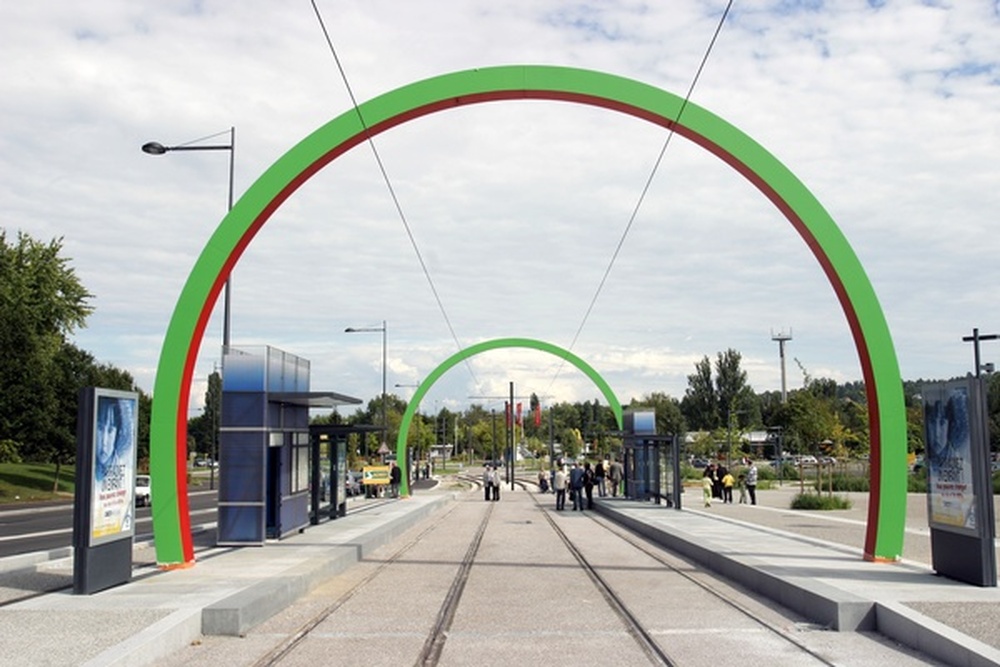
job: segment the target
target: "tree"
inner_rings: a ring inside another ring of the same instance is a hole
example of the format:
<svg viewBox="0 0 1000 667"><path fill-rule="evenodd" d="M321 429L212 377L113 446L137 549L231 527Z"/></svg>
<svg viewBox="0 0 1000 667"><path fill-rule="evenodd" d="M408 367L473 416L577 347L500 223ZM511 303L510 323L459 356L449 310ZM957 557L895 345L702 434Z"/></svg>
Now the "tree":
<svg viewBox="0 0 1000 667"><path fill-rule="evenodd" d="M718 353L715 367L716 371L715 382L719 413L727 418L723 426L729 429L735 427L746 427L760 421L760 413L759 402L747 382L747 374L741 367L741 353L729 348L725 353Z"/></svg>
<svg viewBox="0 0 1000 667"><path fill-rule="evenodd" d="M82 388L91 386L139 393L139 406L137 442L137 458L141 461L147 460L149 453L149 417L151 409L151 399L137 387L131 374L112 365L97 363L92 354L64 341L53 361L53 368L50 376L57 406L53 421L53 426L44 449L35 448L36 460L45 460L56 464L56 479L58 479L60 465L73 463L76 452L76 431L79 393Z"/></svg>
<svg viewBox="0 0 1000 667"><path fill-rule="evenodd" d="M220 374L215 370L208 378L208 384L204 398L204 409L201 415L188 420L189 453L203 454L213 459L217 458L218 433L221 422L221 404L222 384Z"/></svg>
<svg viewBox="0 0 1000 667"><path fill-rule="evenodd" d="M714 381L711 360L706 356L695 365L695 373L688 376L688 388L681 404L681 409L690 427L696 430L712 430L718 428L744 427L760 422L760 407L758 399L747 382L747 373L741 369L741 354L734 349L717 353Z"/></svg>
<svg viewBox="0 0 1000 667"><path fill-rule="evenodd" d="M717 398L712 378L712 367L708 356L704 356L702 360L695 364L695 373L688 376L688 387L680 407L690 427L696 430L710 430L718 427L720 423Z"/></svg>
<svg viewBox="0 0 1000 667"><path fill-rule="evenodd" d="M87 302L91 296L77 278L67 259L60 256L63 240L57 239L45 244L19 231L16 242L8 243L6 232L0 229L0 439L17 443L22 460L47 461L67 444L60 436L60 387L66 387L60 380L55 360L70 333L83 326L92 309ZM53 438L58 439L54 450Z"/></svg>
<svg viewBox="0 0 1000 667"><path fill-rule="evenodd" d="M988 433L991 451L995 453L1000 449L1000 374L990 374L987 383L987 410L989 426Z"/></svg>
<svg viewBox="0 0 1000 667"><path fill-rule="evenodd" d="M655 414L657 433L663 435L672 434L682 436L687 430L686 423L678 401L667 394L662 392L652 392L638 400L633 398L630 404L631 408L643 408L652 409Z"/></svg>
<svg viewBox="0 0 1000 667"><path fill-rule="evenodd" d="M791 435L795 440L796 450L800 453L815 452L819 443L826 439L831 439L839 433L840 422L834 406L830 400L825 400L806 390L795 392L789 395L788 404L790 420ZM790 438L785 438L787 443Z"/></svg>

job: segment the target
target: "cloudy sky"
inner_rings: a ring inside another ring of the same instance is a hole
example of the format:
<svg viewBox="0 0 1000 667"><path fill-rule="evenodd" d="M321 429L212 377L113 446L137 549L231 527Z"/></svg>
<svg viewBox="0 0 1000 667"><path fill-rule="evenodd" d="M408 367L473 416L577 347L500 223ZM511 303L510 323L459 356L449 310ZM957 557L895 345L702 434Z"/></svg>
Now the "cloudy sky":
<svg viewBox="0 0 1000 667"><path fill-rule="evenodd" d="M536 338L570 349L600 371L623 402L655 390L682 397L695 361L731 347L739 351L755 391L781 389L776 333L787 332L788 387L802 386L803 375L861 380L860 365L843 312L819 265L789 223L748 182L705 151L676 136L653 173L666 131L620 114L566 103L523 101L465 107L411 122L376 137L375 144L400 206L395 205L370 148L359 146L305 184L260 231L231 276L233 345L272 345L312 361L312 388L371 398L381 390L381 336L343 333L345 328L387 325L388 388L402 397L448 356L476 342L510 336ZM351 109L351 96L310 1L51 0L0 4L0 227L44 240L60 238L96 309L74 341L101 360L127 369L151 392L164 333L183 283L227 206L227 152L143 154L143 142L223 144L236 127L235 197L290 148L326 121ZM863 263L890 324L904 379L945 378L972 371L971 329L1000 333L1000 3L996 0L735 0L690 98L752 136L795 173L829 211ZM358 103L421 79L459 70L506 64L551 64L605 71L686 95L726 8L724 0L557 2L553 0L315 0L347 80ZM583 375L542 352L498 349L453 369L425 399L424 411L476 402L491 406L513 380L518 394L536 393L546 401L584 400L600 396ZM201 346L191 404L200 406L206 377L220 361L221 298ZM1000 361L1000 342L983 342L983 361Z"/></svg>

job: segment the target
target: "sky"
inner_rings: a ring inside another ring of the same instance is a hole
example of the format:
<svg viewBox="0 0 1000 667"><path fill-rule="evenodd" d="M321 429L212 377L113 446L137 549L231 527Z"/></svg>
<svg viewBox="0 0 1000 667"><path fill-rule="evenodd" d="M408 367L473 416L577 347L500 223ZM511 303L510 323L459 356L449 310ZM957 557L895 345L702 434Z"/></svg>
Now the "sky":
<svg viewBox="0 0 1000 667"><path fill-rule="evenodd" d="M65 256L91 294L94 312L72 340L99 360L128 370L145 391L152 392L166 327L195 260L227 211L229 151L144 154L140 145L224 145L235 127L234 192L237 200L270 165L319 126L380 94L440 74L494 65L558 65L607 72L684 96L744 131L795 173L832 216L861 261L885 313L904 379L946 379L973 371L972 329L1000 334L1000 233L1000 2L996 0L736 0L709 49L727 4L722 0L559 2L552 0L418 0L214 1L56 0L0 4L0 228L46 241L61 237ZM313 177L284 204L254 238L232 273L232 342L235 347L270 345L311 361L311 388L370 399L382 390L382 336L343 330L386 325L386 389L404 399L445 359L474 343L508 337L534 338L570 350L598 371L623 403L655 391L682 398L697 361L735 348L756 392L781 390L781 364L775 334L790 334L786 349L787 388L801 388L806 377L861 381L861 367L843 310L817 261L788 221L748 181L700 147L637 119L585 106L541 100L470 105L411 121L373 139L391 190L369 146L358 146ZM536 393L544 403L599 399L600 391L576 368L538 350L510 349L486 352L449 371L426 396L420 411L501 406L512 381L518 397ZM222 302L220 297L202 343L192 388L192 415L201 408L207 377L221 362ZM982 342L982 362L1000 362L1000 341Z"/></svg>

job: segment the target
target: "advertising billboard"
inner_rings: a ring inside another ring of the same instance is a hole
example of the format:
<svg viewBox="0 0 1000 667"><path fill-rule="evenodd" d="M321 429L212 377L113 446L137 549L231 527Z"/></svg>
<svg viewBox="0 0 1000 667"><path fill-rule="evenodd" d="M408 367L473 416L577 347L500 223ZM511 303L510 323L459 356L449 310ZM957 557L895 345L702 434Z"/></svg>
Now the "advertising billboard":
<svg viewBox="0 0 1000 667"><path fill-rule="evenodd" d="M977 494L985 490L977 488L974 468L981 463L977 460L981 447L978 423L980 419L977 398L972 384L965 379L950 382L925 385L923 389L925 427L926 460L928 472L928 516L931 527L972 535L979 535Z"/></svg>
<svg viewBox="0 0 1000 667"><path fill-rule="evenodd" d="M134 490L136 475L138 424L138 396L133 393L98 388L95 392L93 422L91 471L92 475L89 542L92 546L110 541L133 536L135 527L134 506Z"/></svg>

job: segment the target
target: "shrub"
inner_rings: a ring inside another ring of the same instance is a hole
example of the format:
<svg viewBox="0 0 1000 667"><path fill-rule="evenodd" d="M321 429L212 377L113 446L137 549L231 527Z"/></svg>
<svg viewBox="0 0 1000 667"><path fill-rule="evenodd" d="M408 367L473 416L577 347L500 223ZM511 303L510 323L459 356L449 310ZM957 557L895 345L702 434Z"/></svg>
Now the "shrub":
<svg viewBox="0 0 1000 667"><path fill-rule="evenodd" d="M803 493L795 496L791 503L791 509L812 510L826 510L849 509L853 506L849 499L840 496L828 495L823 495L816 493Z"/></svg>
<svg viewBox="0 0 1000 667"><path fill-rule="evenodd" d="M907 476L907 489L908 493L926 493L928 488L928 476L927 467L925 466Z"/></svg>
<svg viewBox="0 0 1000 667"><path fill-rule="evenodd" d="M779 480L779 470L773 466L766 463L756 465L758 468L758 480ZM799 471L797 467L788 463L783 463L780 472L780 479L787 480L799 480Z"/></svg>
<svg viewBox="0 0 1000 667"><path fill-rule="evenodd" d="M19 446L17 442L7 439L0 439L0 463L21 463L22 461L18 452Z"/></svg>
<svg viewBox="0 0 1000 667"><path fill-rule="evenodd" d="M870 479L867 477L853 475L835 474L832 481L832 490L839 492L862 492L866 493L870 491Z"/></svg>

